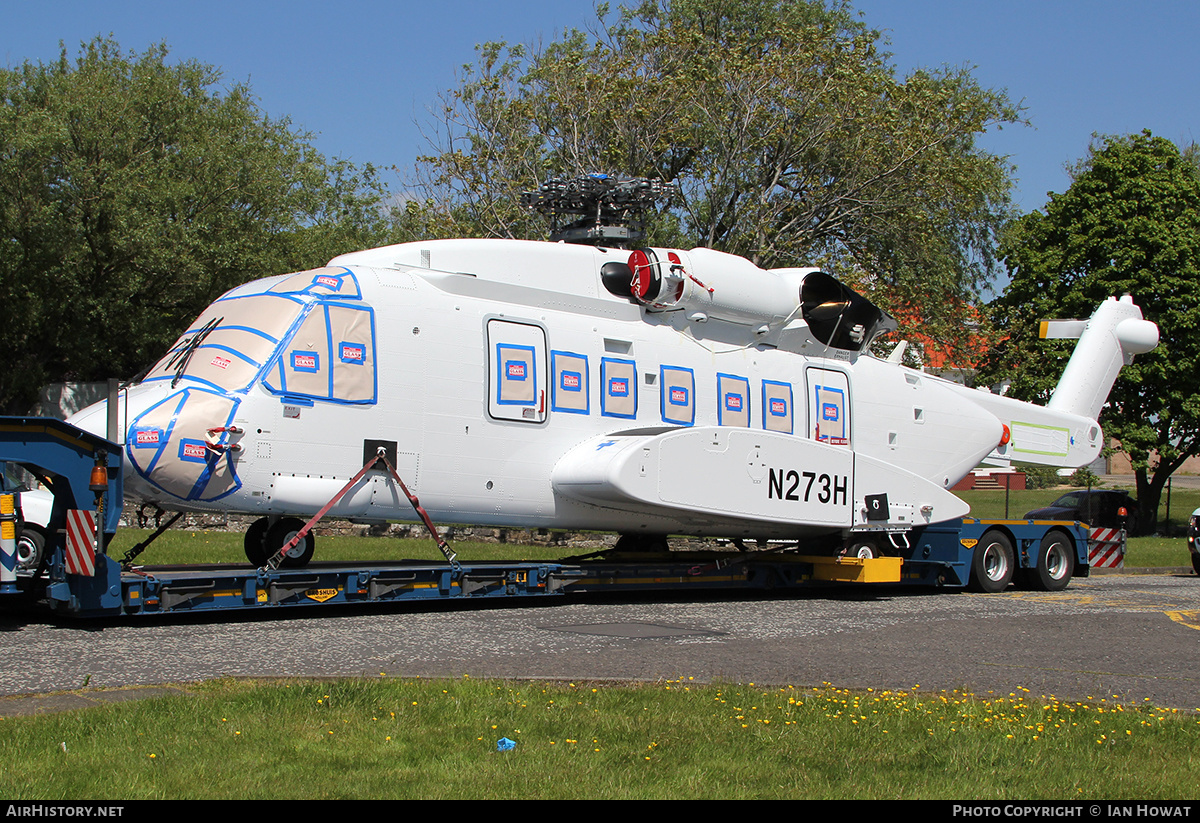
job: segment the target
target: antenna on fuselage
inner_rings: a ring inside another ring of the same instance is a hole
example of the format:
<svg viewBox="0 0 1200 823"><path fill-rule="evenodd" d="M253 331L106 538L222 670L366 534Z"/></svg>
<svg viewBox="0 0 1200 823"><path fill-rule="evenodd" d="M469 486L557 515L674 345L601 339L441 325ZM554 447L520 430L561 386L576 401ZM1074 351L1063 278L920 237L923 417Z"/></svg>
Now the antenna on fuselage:
<svg viewBox="0 0 1200 823"><path fill-rule="evenodd" d="M521 204L549 217L551 241L613 247L630 247L645 239L645 215L657 201L665 201L681 192L677 183L645 178L619 178L604 174L588 174L571 178L559 177L549 178L536 190L524 192L521 197Z"/></svg>

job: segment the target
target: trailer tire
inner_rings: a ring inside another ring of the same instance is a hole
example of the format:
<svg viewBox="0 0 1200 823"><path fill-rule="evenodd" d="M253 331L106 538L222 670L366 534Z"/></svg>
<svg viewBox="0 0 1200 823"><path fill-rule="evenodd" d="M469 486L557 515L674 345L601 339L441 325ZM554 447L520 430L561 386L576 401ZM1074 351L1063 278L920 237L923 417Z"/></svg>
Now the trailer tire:
<svg viewBox="0 0 1200 823"><path fill-rule="evenodd" d="M1069 537L1060 531L1051 531L1044 536L1039 546L1036 567L1029 572L1028 580L1032 588L1045 592L1060 591L1067 587L1074 573L1075 557L1074 547Z"/></svg>
<svg viewBox="0 0 1200 823"><path fill-rule="evenodd" d="M261 567L266 563L268 556L266 549L265 540L270 523L269 518L263 517L254 521L246 531L244 535L244 549L246 557L253 567Z"/></svg>
<svg viewBox="0 0 1200 823"><path fill-rule="evenodd" d="M45 537L40 531L33 527L27 525L22 528L16 542L16 550L17 570L35 572L41 565L45 547Z"/></svg>
<svg viewBox="0 0 1200 823"><path fill-rule="evenodd" d="M978 592L995 593L1005 590L1012 581L1015 560L1011 540L1003 532L996 530L987 531L975 546L972 561L970 589Z"/></svg>
<svg viewBox="0 0 1200 823"><path fill-rule="evenodd" d="M295 518L282 518L268 529L265 539L265 544L268 558L273 556L303 528L305 521ZM315 537L311 531L289 552L283 557L281 565L289 568L297 568L305 566L311 559L315 550Z"/></svg>

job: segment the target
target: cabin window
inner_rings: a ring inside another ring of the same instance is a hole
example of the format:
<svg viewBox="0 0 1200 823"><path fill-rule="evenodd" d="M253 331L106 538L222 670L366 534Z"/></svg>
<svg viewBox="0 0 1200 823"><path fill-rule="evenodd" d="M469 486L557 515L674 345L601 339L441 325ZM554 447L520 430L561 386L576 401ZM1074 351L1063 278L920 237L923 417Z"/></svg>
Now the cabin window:
<svg viewBox="0 0 1200 823"><path fill-rule="evenodd" d="M847 375L840 371L816 368L810 368L806 372L809 389L809 428L814 439L832 445L849 446L851 437L849 392Z"/></svg>
<svg viewBox="0 0 1200 823"><path fill-rule="evenodd" d="M763 430L792 434L794 430L793 415L793 392L791 383L764 380L762 386Z"/></svg>
<svg viewBox="0 0 1200 823"><path fill-rule="evenodd" d="M718 424L722 426L749 427L751 414L750 409L750 386L748 378L727 374L718 373L717 380Z"/></svg>
<svg viewBox="0 0 1200 823"><path fill-rule="evenodd" d="M693 370L688 368L663 365L660 370L661 375L660 388L660 405L661 417L664 422L687 426L693 425L695 417L695 383Z"/></svg>
<svg viewBox="0 0 1200 823"><path fill-rule="evenodd" d="M590 413L588 358L584 355L560 351L551 351L551 409L555 411L586 415Z"/></svg>
<svg viewBox="0 0 1200 823"><path fill-rule="evenodd" d="M636 417L638 406L638 394L637 371L635 361L612 358L601 358L601 415L631 419Z"/></svg>

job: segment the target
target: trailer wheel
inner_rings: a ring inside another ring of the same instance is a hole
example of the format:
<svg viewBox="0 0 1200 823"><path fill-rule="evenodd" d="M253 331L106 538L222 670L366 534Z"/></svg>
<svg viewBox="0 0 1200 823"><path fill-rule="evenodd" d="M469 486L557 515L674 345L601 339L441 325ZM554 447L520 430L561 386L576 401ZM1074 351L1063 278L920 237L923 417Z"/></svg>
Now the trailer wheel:
<svg viewBox="0 0 1200 823"><path fill-rule="evenodd" d="M29 526L24 526L16 542L17 571L35 571L41 566L45 545L45 537L36 529Z"/></svg>
<svg viewBox="0 0 1200 823"><path fill-rule="evenodd" d="M1044 536L1039 547L1036 568L1032 570L1029 579L1034 588L1043 591L1060 591L1066 588L1074 572L1075 553L1073 544L1068 536L1059 531L1051 531Z"/></svg>
<svg viewBox="0 0 1200 823"><path fill-rule="evenodd" d="M1014 553L1011 541L1003 532L993 530L985 533L975 547L972 562L970 589L977 592L994 593L1005 590L1012 580L1014 568Z"/></svg>
<svg viewBox="0 0 1200 823"><path fill-rule="evenodd" d="M264 541L268 558L276 553L296 535L306 523L298 518L282 518L267 530L266 536ZM283 558L281 566L292 568L304 567L311 559L315 550L315 537L311 531L300 541Z"/></svg>
<svg viewBox="0 0 1200 823"><path fill-rule="evenodd" d="M254 521L244 534L244 551L249 562L256 567L264 566L268 558L265 543L267 531L270 524L268 518L264 517Z"/></svg>

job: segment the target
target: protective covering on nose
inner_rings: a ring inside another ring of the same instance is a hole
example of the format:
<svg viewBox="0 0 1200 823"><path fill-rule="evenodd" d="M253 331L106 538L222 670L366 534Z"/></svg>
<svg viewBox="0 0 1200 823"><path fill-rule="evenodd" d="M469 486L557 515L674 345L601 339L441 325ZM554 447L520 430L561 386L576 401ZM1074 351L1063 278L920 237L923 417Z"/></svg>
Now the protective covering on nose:
<svg viewBox="0 0 1200 823"><path fill-rule="evenodd" d="M227 395L197 388L184 388L145 410L131 423L126 449L128 458L138 473L155 486L182 500L209 501L218 499L236 490L241 484L237 476L230 433L216 430L230 427L240 401Z"/></svg>

